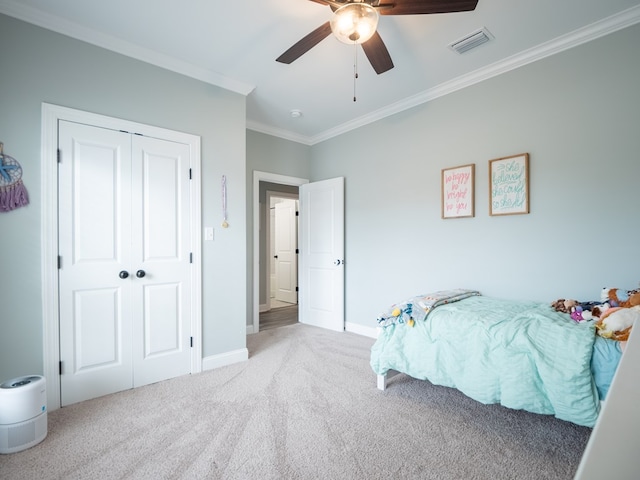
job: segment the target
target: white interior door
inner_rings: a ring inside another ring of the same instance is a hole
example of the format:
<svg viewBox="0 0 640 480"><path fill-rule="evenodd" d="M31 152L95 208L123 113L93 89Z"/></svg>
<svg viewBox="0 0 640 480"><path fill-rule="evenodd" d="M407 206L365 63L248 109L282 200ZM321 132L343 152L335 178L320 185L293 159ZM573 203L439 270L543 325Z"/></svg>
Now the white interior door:
<svg viewBox="0 0 640 480"><path fill-rule="evenodd" d="M275 204L274 234L275 252L275 257L276 285L275 298L280 301L297 304L297 256L296 252L297 244L296 200L285 200Z"/></svg>
<svg viewBox="0 0 640 480"><path fill-rule="evenodd" d="M70 122L61 121L59 128L60 167L59 172L59 247L61 262L59 273L61 389L62 406L190 372L190 348L189 193L189 147L183 144Z"/></svg>
<svg viewBox="0 0 640 480"><path fill-rule="evenodd" d="M133 387L131 328L132 324L132 298L129 278L120 278L120 272L128 272L131 261L131 216L130 181L131 161L130 134L68 122L60 122L59 137L59 149L62 153L59 169L59 242L60 266L59 272L60 298L60 359L62 363L61 387L62 401L64 405Z"/></svg>
<svg viewBox="0 0 640 480"><path fill-rule="evenodd" d="M339 331L344 331L344 178L341 177L300 186L300 237L299 322Z"/></svg>
<svg viewBox="0 0 640 480"><path fill-rule="evenodd" d="M189 196L189 185L190 153L188 145L149 137L132 136L132 222L134 234L132 244L131 282L133 305L133 371L134 387L140 386L185 374L190 372L190 253Z"/></svg>

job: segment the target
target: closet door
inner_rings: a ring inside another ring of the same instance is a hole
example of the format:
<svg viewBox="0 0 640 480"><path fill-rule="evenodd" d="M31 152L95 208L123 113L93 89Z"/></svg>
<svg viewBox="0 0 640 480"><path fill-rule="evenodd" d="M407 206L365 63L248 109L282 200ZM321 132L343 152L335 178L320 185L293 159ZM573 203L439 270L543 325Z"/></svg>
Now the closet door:
<svg viewBox="0 0 640 480"><path fill-rule="evenodd" d="M63 406L133 387L132 352L132 323L133 307L130 275L131 255L131 141L130 134L68 122L59 122L59 248L61 396Z"/></svg>
<svg viewBox="0 0 640 480"><path fill-rule="evenodd" d="M188 145L148 137L132 136L132 223L133 227L132 258L133 317L134 373L134 386L139 386L190 373L190 318L191 314L190 293L190 257L189 190L190 152Z"/></svg>
<svg viewBox="0 0 640 480"><path fill-rule="evenodd" d="M59 173L60 316L61 400L64 405L190 373L191 369L190 337L191 304L190 299L190 147L184 144L91 126L61 121L59 131L60 166Z"/></svg>

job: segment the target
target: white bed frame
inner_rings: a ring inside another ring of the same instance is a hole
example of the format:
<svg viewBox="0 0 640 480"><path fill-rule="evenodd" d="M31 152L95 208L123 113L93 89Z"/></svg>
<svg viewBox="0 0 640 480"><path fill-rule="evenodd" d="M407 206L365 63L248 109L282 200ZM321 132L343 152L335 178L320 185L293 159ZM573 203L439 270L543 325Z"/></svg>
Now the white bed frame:
<svg viewBox="0 0 640 480"><path fill-rule="evenodd" d="M377 375L377 387L378 389L383 391L386 389L387 383L388 380L401 373L395 370L390 370L384 375Z"/></svg>

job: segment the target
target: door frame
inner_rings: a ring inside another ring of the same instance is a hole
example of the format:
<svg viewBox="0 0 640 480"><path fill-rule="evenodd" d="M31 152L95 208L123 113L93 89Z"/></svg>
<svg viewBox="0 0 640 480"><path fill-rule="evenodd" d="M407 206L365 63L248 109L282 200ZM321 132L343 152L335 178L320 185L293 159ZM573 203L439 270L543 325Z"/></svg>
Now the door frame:
<svg viewBox="0 0 640 480"><path fill-rule="evenodd" d="M47 402L49 410L59 409L61 404L59 364L60 360L59 323L58 236L58 121L64 120L137 133L152 137L189 144L191 148L192 181L190 199L191 251L195 257L191 271L191 290L192 313L190 323L191 330L194 340L191 355L191 373L198 373L202 371L202 327L201 216L201 140L199 136L175 131L46 103L42 103L41 146L41 193L41 238L42 254L41 259L42 289L43 339L43 368L47 383Z"/></svg>
<svg viewBox="0 0 640 480"><path fill-rule="evenodd" d="M299 202L299 194L287 193L268 190L266 192L266 202L270 209L270 207L272 198L278 198L294 200ZM266 242L266 248L267 254L270 254L272 245L271 244L271 226L269 219L268 217L265 222ZM266 303L267 311L271 309L270 291L271 287L271 271L270 266L267 268L268 272L266 279L267 302ZM298 249L299 235L297 232L296 237L296 247ZM270 259L268 259L270 264Z"/></svg>
<svg viewBox="0 0 640 480"><path fill-rule="evenodd" d="M292 186L299 186L309 183L308 179L265 172L254 170L253 175L253 280L253 324L247 326L247 333L259 333L259 316L260 268L260 256L259 252L260 244L260 206L259 201L260 181Z"/></svg>

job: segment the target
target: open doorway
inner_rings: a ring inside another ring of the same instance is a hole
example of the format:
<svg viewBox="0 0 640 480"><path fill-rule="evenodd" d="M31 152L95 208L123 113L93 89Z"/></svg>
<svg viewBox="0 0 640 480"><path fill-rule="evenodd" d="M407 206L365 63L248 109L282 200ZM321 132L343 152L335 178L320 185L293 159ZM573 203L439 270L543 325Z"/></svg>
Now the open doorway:
<svg viewBox="0 0 640 480"><path fill-rule="evenodd" d="M268 258L267 290L269 294L267 300L266 310L289 307L298 304L298 193L283 193L267 191L266 200L269 207L269 214L268 231L266 235Z"/></svg>
<svg viewBox="0 0 640 480"><path fill-rule="evenodd" d="M300 244L298 282L300 286L299 291L299 322L336 331L345 331L344 304L345 257L344 252L344 176L310 183L305 179L254 171L253 206L254 225L253 232L254 253L253 258L253 323L247 325L247 333L258 333L260 329L259 308L265 303L267 294L265 277L267 273L266 253L264 249L267 218L266 190L275 191L267 184L295 186L299 194L300 208L299 222ZM261 188L265 188L263 196Z"/></svg>
<svg viewBox="0 0 640 480"><path fill-rule="evenodd" d="M295 241L284 242L287 251L292 249L295 259L295 279L291 272L290 259L280 257L283 253L277 253L276 238L278 230L275 226L275 212L278 204L282 204L280 208L285 211L287 202L293 201L297 203L299 186L309 182L305 179L255 171L254 176L253 200L254 214L254 252L253 323L247 326L247 333L255 333L282 323L290 322L292 314L295 323L298 319L297 302L297 234L298 216L291 222L295 230ZM297 207L290 210L295 215ZM273 258L277 255L278 259Z"/></svg>
<svg viewBox="0 0 640 480"><path fill-rule="evenodd" d="M278 192L269 190L266 194L266 204L269 205L268 220L266 224L266 246L267 258L264 263L268 266L265 289L268 293L266 305L261 305L259 327L260 331L298 323L298 317L298 194Z"/></svg>

